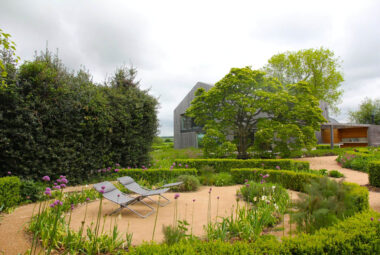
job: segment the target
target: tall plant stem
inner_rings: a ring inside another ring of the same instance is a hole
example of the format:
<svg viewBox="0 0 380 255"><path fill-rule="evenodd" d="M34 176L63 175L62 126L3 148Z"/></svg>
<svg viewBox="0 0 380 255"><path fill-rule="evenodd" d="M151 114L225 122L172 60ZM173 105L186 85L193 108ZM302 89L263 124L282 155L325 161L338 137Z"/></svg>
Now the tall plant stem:
<svg viewBox="0 0 380 255"><path fill-rule="evenodd" d="M157 211L154 224L152 235L152 242L154 241L154 237L157 223L159 210L160 197L158 198Z"/></svg>

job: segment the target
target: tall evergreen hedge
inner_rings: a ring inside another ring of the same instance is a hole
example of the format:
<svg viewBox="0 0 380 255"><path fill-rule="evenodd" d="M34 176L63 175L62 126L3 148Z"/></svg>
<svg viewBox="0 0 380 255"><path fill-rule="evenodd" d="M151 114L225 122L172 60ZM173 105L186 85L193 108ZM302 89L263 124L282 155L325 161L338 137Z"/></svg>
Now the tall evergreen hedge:
<svg viewBox="0 0 380 255"><path fill-rule="evenodd" d="M1 88L0 93L0 176L4 176L10 170L13 174L34 179L38 179L45 175L55 177L61 174L66 175L74 182L80 182L88 178L94 170L116 163L126 166L131 165L141 166L149 161L148 152L158 128L157 113L158 102L155 98L149 95L147 91L141 90L134 80L136 73L134 69L120 68L109 82L103 85L97 85L93 83L89 74L85 71L69 72L63 65L58 58L47 53L37 57L33 62L26 62L18 68L16 78L7 82L9 86Z"/></svg>

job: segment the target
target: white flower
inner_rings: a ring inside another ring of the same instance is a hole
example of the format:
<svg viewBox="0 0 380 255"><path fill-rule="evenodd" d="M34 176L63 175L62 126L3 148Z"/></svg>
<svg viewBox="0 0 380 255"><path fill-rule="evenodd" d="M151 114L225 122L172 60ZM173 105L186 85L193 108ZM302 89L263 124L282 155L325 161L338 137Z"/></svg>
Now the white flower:
<svg viewBox="0 0 380 255"><path fill-rule="evenodd" d="M273 191L274 190L276 186L272 186Z"/></svg>
<svg viewBox="0 0 380 255"><path fill-rule="evenodd" d="M254 197L253 201L254 200L256 203L257 197Z"/></svg>
<svg viewBox="0 0 380 255"><path fill-rule="evenodd" d="M262 196L262 200L266 200L266 196Z"/></svg>
<svg viewBox="0 0 380 255"><path fill-rule="evenodd" d="M86 184L85 187L88 188L88 184Z"/></svg>

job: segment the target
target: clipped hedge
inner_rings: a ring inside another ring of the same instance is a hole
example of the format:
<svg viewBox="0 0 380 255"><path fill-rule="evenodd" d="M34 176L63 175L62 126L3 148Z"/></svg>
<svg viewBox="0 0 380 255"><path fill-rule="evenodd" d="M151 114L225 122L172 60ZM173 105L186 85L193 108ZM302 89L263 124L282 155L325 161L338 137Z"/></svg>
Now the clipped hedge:
<svg viewBox="0 0 380 255"><path fill-rule="evenodd" d="M317 146L316 144L316 149L331 149L331 145L329 144L318 144ZM340 148L340 145L334 145L333 147L334 149L339 148Z"/></svg>
<svg viewBox="0 0 380 255"><path fill-rule="evenodd" d="M197 175L197 170L193 168L189 168L185 169L132 169L122 169L115 175L118 177L125 176L129 176L136 180L143 179L147 181L152 184L162 182L170 181L170 180L182 175Z"/></svg>
<svg viewBox="0 0 380 255"><path fill-rule="evenodd" d="M292 159L250 159L246 160L236 159L176 159L175 161L176 167L186 167L195 168L200 172L204 166L210 166L214 168L216 172L229 172L233 168L255 168L272 169L276 169L278 165L279 169L296 170L306 170L310 168L309 162L290 160Z"/></svg>
<svg viewBox="0 0 380 255"><path fill-rule="evenodd" d="M313 234L301 234L292 238L290 237L284 238L282 242L277 241L275 238L263 237L252 243L237 241L232 243L220 241L208 242L197 240L182 241L170 246L163 244L158 244L146 243L140 246L132 247L128 254L134 255L167 254L213 254L217 255L226 254L319 254L379 254L380 248L380 224L378 221L380 214L372 211L367 211L355 215L328 228L322 229ZM370 220L374 217L374 221Z"/></svg>
<svg viewBox="0 0 380 255"><path fill-rule="evenodd" d="M17 177L12 176L10 177L6 177L0 178L0 208L1 210L5 210L14 206L18 205L18 204L21 199L20 193L21 183L20 179Z"/></svg>
<svg viewBox="0 0 380 255"><path fill-rule="evenodd" d="M371 161L368 166L369 180L370 185L376 187L380 187L380 161Z"/></svg>

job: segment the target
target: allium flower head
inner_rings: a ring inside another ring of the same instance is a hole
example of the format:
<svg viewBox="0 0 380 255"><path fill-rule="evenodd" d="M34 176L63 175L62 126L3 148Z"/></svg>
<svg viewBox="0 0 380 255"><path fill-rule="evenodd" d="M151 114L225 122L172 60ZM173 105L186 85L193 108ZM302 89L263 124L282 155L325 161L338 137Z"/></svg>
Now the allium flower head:
<svg viewBox="0 0 380 255"><path fill-rule="evenodd" d="M104 190L103 189L99 191L101 194L104 194Z"/></svg>
<svg viewBox="0 0 380 255"><path fill-rule="evenodd" d="M114 164L117 166L115 167L120 167L120 164L118 163Z"/></svg>
<svg viewBox="0 0 380 255"><path fill-rule="evenodd" d="M10 175L12 174L11 171L8 171L7 174Z"/></svg>
<svg viewBox="0 0 380 255"><path fill-rule="evenodd" d="M86 201L90 201L90 197L89 199L87 196Z"/></svg>
<svg viewBox="0 0 380 255"><path fill-rule="evenodd" d="M244 182L247 183L248 181L248 179L245 179Z"/></svg>
<svg viewBox="0 0 380 255"><path fill-rule="evenodd" d="M50 177L48 176L44 176L43 175L42 180L47 182L50 181Z"/></svg>
<svg viewBox="0 0 380 255"><path fill-rule="evenodd" d="M188 168L188 165L186 163L185 168Z"/></svg>
<svg viewBox="0 0 380 255"><path fill-rule="evenodd" d="M211 193L212 189L210 186L209 193Z"/></svg>
<svg viewBox="0 0 380 255"><path fill-rule="evenodd" d="M106 187L105 186L101 186L101 188L103 191Z"/></svg>
<svg viewBox="0 0 380 255"><path fill-rule="evenodd" d="M120 171L120 169L116 169L113 171L118 172Z"/></svg>
<svg viewBox="0 0 380 255"><path fill-rule="evenodd" d="M218 201L220 198L218 195L217 197Z"/></svg>
<svg viewBox="0 0 380 255"><path fill-rule="evenodd" d="M278 170L280 170L280 166L277 165L276 168Z"/></svg>
<svg viewBox="0 0 380 255"><path fill-rule="evenodd" d="M177 193L174 195L174 199L178 199L180 195L180 194Z"/></svg>
<svg viewBox="0 0 380 255"><path fill-rule="evenodd" d="M194 202L197 200L195 199L191 200Z"/></svg>
<svg viewBox="0 0 380 255"><path fill-rule="evenodd" d="M71 210L75 209L74 208L74 204L71 204Z"/></svg>
<svg viewBox="0 0 380 255"><path fill-rule="evenodd" d="M60 183L60 188L62 188L62 189L66 187L66 184L62 183L61 185Z"/></svg>

